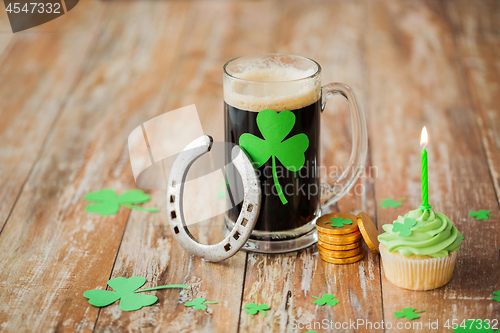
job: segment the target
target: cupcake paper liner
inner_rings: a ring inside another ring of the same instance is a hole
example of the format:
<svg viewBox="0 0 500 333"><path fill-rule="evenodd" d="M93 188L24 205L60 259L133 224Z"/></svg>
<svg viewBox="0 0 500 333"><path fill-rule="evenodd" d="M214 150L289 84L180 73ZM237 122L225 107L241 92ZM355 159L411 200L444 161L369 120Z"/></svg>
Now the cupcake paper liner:
<svg viewBox="0 0 500 333"><path fill-rule="evenodd" d="M386 250L381 247L380 251L386 278L391 282L397 286L405 289L416 290L428 290L438 288L449 282L452 276L457 256L457 252L450 253L447 257L427 259L410 259L397 257L392 255Z"/></svg>

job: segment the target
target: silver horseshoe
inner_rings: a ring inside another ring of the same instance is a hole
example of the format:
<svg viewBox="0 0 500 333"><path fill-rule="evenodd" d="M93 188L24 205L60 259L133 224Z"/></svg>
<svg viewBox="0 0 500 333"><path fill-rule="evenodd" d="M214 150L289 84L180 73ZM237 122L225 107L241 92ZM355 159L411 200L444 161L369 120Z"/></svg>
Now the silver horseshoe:
<svg viewBox="0 0 500 333"><path fill-rule="evenodd" d="M177 157L170 172L167 189L167 209L170 228L175 238L182 247L191 254L212 262L217 262L231 257L244 245L250 236L259 215L261 200L260 182L251 161L246 154L238 145L232 149L232 162L240 174L243 181L244 199L240 213L233 229L223 241L213 245L207 245L197 242L190 233L185 223L183 212L183 193L185 180L190 167L199 157L211 150L213 142L212 136L205 135L191 142Z"/></svg>

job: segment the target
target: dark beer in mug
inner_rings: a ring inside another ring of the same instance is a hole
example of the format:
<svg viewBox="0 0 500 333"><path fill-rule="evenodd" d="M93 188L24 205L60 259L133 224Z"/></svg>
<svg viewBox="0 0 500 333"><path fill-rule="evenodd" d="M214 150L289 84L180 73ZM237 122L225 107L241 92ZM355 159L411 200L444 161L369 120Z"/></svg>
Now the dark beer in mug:
<svg viewBox="0 0 500 333"><path fill-rule="evenodd" d="M260 214L254 230L259 231L277 232L297 229L311 222L318 214L320 191L317 167L319 156L320 116L321 112L318 85L313 77L302 83L290 84L289 80L299 80L315 74L315 69L307 61L304 68L277 63L251 63L245 68L240 68L237 78L242 80L225 85L224 117L225 121L225 141L239 145L241 134L248 133L265 140L257 124L257 117L262 110L271 109L279 113L287 110L293 113L295 120L293 127L283 141L302 133L307 136L309 143L307 150L303 153L305 158L304 165L297 171L292 171L286 168L279 159L275 157L275 170L282 191L287 203L283 204L273 178L272 157L258 168L262 194ZM229 183L237 189L241 188L239 176L230 166L227 171ZM241 207L241 203L229 210L227 216L232 222L236 221ZM229 162L231 151L226 151L226 161ZM249 85L245 84L247 80L255 83Z"/></svg>

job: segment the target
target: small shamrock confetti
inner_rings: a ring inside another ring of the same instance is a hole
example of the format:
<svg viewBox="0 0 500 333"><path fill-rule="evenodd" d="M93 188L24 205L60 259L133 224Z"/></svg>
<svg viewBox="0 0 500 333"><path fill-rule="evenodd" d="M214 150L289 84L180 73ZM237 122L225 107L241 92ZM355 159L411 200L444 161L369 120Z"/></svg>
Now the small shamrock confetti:
<svg viewBox="0 0 500 333"><path fill-rule="evenodd" d="M496 291L494 291L493 294L498 295L493 297L492 296L492 300L494 300L498 302L500 302L500 290Z"/></svg>
<svg viewBox="0 0 500 333"><path fill-rule="evenodd" d="M246 308L245 312L252 315L256 315L260 311L265 318L266 314L265 311L270 309L270 307L268 305L264 304L258 305L255 303L251 303L244 306L245 310Z"/></svg>
<svg viewBox="0 0 500 333"><path fill-rule="evenodd" d="M459 233L459 237L463 240L464 238L463 234Z"/></svg>
<svg viewBox="0 0 500 333"><path fill-rule="evenodd" d="M399 230L399 236L401 237L410 236L412 233L411 228L416 225L417 221L414 219L409 218L405 218L404 223L394 222L392 231L394 232L398 232Z"/></svg>
<svg viewBox="0 0 500 333"><path fill-rule="evenodd" d="M380 203L380 207L387 208L393 207L396 208L401 206L403 201L406 199L404 197L396 200L394 200L389 198L387 199L383 199L382 203Z"/></svg>
<svg viewBox="0 0 500 333"><path fill-rule="evenodd" d="M326 304L330 306L334 306L339 303L339 300L336 300L334 295L325 294L324 293L320 299L320 297L312 296L313 297L317 299L318 300L313 301L313 304L316 304L322 306Z"/></svg>
<svg viewBox="0 0 500 333"><path fill-rule="evenodd" d="M207 309L207 306L204 304L215 304L219 303L216 301L208 302L207 303L205 298L194 298L193 301L189 301L185 303L185 306L188 307L194 306L194 309L197 310L203 310Z"/></svg>
<svg viewBox="0 0 500 333"><path fill-rule="evenodd" d="M489 220L487 219L491 216L493 217L497 217L493 215L490 215L490 211L488 210L480 210L476 212L475 211L471 211L469 214L470 217L474 217L478 220Z"/></svg>
<svg viewBox="0 0 500 333"><path fill-rule="evenodd" d="M88 290L83 293L84 296L89 299L89 303L95 306L100 307L108 306L121 298L119 306L122 311L132 311L141 309L142 307L154 304L159 299L155 296L151 295L142 295L136 293L168 288L180 288L187 289L188 285L168 285L145 289L137 291L137 289L141 287L146 283L145 277L136 276L129 278L119 277L111 279L106 283L116 291L104 290Z"/></svg>
<svg viewBox="0 0 500 333"><path fill-rule="evenodd" d="M112 189L102 189L98 191L88 193L83 197L88 201L97 202L86 206L85 210L90 213L97 213L101 215L112 215L118 213L120 206L123 206L132 209L149 212L157 212L159 208L145 208L133 205L134 204L139 204L147 202L150 200L150 196L139 189L134 189L123 192L121 195L117 196L116 191Z"/></svg>
<svg viewBox="0 0 500 333"><path fill-rule="evenodd" d="M352 224L352 220L350 219L345 219L342 217L334 217L336 218L331 218L330 221L324 223L327 224L331 223L333 227L343 227L344 225L348 225Z"/></svg>
<svg viewBox="0 0 500 333"><path fill-rule="evenodd" d="M484 321L480 319L475 319L471 320L468 320L463 323L457 327L453 329L453 332L458 333L463 333L467 332L476 333L481 333L494 332L490 323L486 321Z"/></svg>
<svg viewBox="0 0 500 333"><path fill-rule="evenodd" d="M406 319L411 320L418 318L419 318L419 315L417 313L425 312L425 310L423 310L415 311L415 309L411 307L407 307L409 308L404 308L400 311L402 312L394 312L395 317L398 318L406 317Z"/></svg>

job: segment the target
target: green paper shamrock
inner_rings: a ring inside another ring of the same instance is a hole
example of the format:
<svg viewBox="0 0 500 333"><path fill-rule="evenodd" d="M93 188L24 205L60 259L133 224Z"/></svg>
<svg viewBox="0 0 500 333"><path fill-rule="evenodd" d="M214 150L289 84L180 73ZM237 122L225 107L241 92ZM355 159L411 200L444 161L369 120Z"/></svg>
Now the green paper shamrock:
<svg viewBox="0 0 500 333"><path fill-rule="evenodd" d="M350 219L345 219L341 217L334 217L336 218L331 218L330 221L326 222L325 223L325 224L329 224L331 223L333 227L343 227L344 225L348 225L352 224L352 220Z"/></svg>
<svg viewBox="0 0 500 333"><path fill-rule="evenodd" d="M129 278L119 277L111 279L106 283L116 291L104 290L88 290L83 293L84 296L89 299L89 303L95 306L100 307L108 306L121 298L119 306L122 311L133 311L141 309L142 307L154 304L159 299L155 296L151 295L141 295L136 293L142 292L168 288L180 288L187 289L188 285L168 285L155 287L137 291L137 289L141 287L146 283L146 278L140 276L136 276Z"/></svg>
<svg viewBox="0 0 500 333"><path fill-rule="evenodd" d="M254 163L254 167L259 168L272 157L272 174L277 193L283 205L288 202L284 195L277 176L276 167L276 158L280 161L286 169L292 171L297 171L302 168L305 162L305 152L309 146L309 140L306 134L302 133L296 135L284 141L285 137L290 133L295 124L295 116L290 110L278 112L268 109L266 109L259 112L256 121L264 140L256 136L249 133L242 134L239 139L239 144L250 156Z"/></svg>
<svg viewBox="0 0 500 333"><path fill-rule="evenodd" d="M407 307L409 308L404 308L400 311L402 312L394 312L395 317L398 318L406 317L406 319L411 320L418 318L419 318L419 315L417 313L425 312L425 310L423 310L415 311L415 309L411 307Z"/></svg>
<svg viewBox="0 0 500 333"><path fill-rule="evenodd" d="M207 306L204 304L215 304L219 303L216 301L208 302L207 303L205 298L194 298L193 301L189 301L185 303L185 306L188 307L194 306L194 309L197 310L203 310L207 309Z"/></svg>
<svg viewBox="0 0 500 333"><path fill-rule="evenodd" d="M401 206L403 201L406 199L404 197L396 200L390 199L383 199L382 203L380 203L380 207L387 208L392 207L396 208Z"/></svg>
<svg viewBox="0 0 500 333"><path fill-rule="evenodd" d="M417 221L415 219L409 218L405 218L404 223L404 224L398 222L394 222L392 230L394 232L398 232L399 230L399 236L401 237L410 236L412 233L411 228L416 225Z"/></svg>
<svg viewBox="0 0 500 333"><path fill-rule="evenodd" d="M317 299L318 300L313 301L313 304L316 304L322 306L326 304L330 306L334 306L339 303L339 300L336 300L334 295L325 294L324 293L320 299L320 297L312 296L313 297Z"/></svg>
<svg viewBox="0 0 500 333"><path fill-rule="evenodd" d="M98 202L96 203L87 205L85 210L90 213L97 213L101 215L111 215L115 214L119 211L120 205L132 209L149 212L157 212L159 208L145 208L132 205L133 204L139 204L144 203L150 200L150 196L146 194L140 189L134 189L123 192L120 196L117 196L116 191L112 189L102 189L98 191L88 193L84 196L84 200Z"/></svg>
<svg viewBox="0 0 500 333"><path fill-rule="evenodd" d="M246 308L245 312L252 315L256 315L260 311L265 318L266 314L265 311L270 309L270 307L268 305L264 304L258 305L255 303L251 303L244 306L245 310Z"/></svg>
<svg viewBox="0 0 500 333"><path fill-rule="evenodd" d="M470 217L474 217L478 220L488 220L488 219L490 215L490 211L486 210L479 210L478 212L472 211L469 214Z"/></svg>
<svg viewBox="0 0 500 333"><path fill-rule="evenodd" d="M500 302L500 290L496 291L494 291L493 294L498 295L493 297L492 296L492 300L494 300L498 302Z"/></svg>
<svg viewBox="0 0 500 333"><path fill-rule="evenodd" d="M486 321L484 321L480 319L475 319L471 320L468 320L463 323L457 327L453 329L453 332L458 333L463 333L467 332L476 333L481 333L494 332L490 323Z"/></svg>

